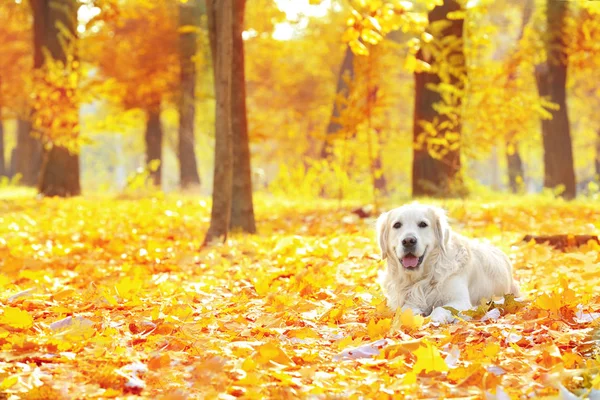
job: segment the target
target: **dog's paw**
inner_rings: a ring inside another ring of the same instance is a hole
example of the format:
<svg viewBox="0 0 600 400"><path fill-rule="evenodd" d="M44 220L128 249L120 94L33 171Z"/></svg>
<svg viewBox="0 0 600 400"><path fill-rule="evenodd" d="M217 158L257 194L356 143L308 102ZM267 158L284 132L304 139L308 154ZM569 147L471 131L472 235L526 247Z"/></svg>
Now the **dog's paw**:
<svg viewBox="0 0 600 400"><path fill-rule="evenodd" d="M401 310L403 313L407 310L409 309L411 310L413 315L423 315L424 313L422 310L416 307L405 305L403 306L402 306Z"/></svg>
<svg viewBox="0 0 600 400"><path fill-rule="evenodd" d="M429 316L433 325L438 325L452 323L457 319L453 316L452 312L442 307L436 307Z"/></svg>

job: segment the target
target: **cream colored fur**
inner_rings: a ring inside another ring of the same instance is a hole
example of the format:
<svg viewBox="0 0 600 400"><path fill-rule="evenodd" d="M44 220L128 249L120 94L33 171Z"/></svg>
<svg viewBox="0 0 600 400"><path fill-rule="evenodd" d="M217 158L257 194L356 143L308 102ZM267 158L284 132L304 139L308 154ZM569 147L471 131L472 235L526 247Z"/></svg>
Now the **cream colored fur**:
<svg viewBox="0 0 600 400"><path fill-rule="evenodd" d="M436 207L412 203L392 210L382 214L377 221L377 236L382 258L387 261L387 267L382 279L382 285L389 305L392 309L409 308L416 314L430 315L433 323L451 322L454 318L444 305L463 311L478 305L483 298L488 299L510 293L519 296L519 289L512 276L512 266L507 256L496 247L467 238L452 231L443 210ZM422 258L422 263L415 269L404 268L401 261L406 252L401 241L409 236L417 239L417 245L411 253Z"/></svg>

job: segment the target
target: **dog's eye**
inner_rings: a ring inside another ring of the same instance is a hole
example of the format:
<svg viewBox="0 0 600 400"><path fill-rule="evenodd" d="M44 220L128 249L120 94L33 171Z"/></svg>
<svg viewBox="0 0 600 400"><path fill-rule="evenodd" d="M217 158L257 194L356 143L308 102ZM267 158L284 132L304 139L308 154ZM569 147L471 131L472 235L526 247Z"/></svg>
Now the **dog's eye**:
<svg viewBox="0 0 600 400"><path fill-rule="evenodd" d="M422 221L417 225L421 228L425 228L429 226L428 225L426 222Z"/></svg>
<svg viewBox="0 0 600 400"><path fill-rule="evenodd" d="M393 226L394 229L398 229L402 227L402 223L400 222L396 222Z"/></svg>

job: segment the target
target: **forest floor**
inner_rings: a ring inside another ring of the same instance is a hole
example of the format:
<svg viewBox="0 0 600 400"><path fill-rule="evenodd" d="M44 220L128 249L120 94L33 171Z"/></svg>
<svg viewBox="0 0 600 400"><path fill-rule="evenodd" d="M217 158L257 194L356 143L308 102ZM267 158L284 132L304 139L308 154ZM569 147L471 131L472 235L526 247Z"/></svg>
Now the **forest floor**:
<svg viewBox="0 0 600 400"><path fill-rule="evenodd" d="M444 202L456 231L500 245L511 257L526 300L482 305L470 319L437 328L424 318L387 311L376 277L383 268L376 245L373 218L362 219L334 202L291 202L259 196L257 203L258 236L232 235L226 244L200 250L211 212L206 201L190 197L156 196L140 198L85 197L65 200L12 197L0 201L0 398L43 399L137 397L156 399L217 398L388 398L394 395L406 398L567 398L600 394L599 314L600 310L600 247L596 242L563 251L541 244L520 242L526 234L596 234L600 229L600 204L589 201L565 202L539 198L517 198Z"/></svg>

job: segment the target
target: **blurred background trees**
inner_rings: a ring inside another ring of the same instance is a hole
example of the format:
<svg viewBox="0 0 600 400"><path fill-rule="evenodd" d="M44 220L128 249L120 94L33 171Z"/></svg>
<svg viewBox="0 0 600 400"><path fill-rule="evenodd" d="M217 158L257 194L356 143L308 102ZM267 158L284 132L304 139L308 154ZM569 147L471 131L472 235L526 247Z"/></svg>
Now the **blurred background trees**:
<svg viewBox="0 0 600 400"><path fill-rule="evenodd" d="M218 12L231 12L231 60L218 64L224 41L215 40L215 19L210 14L211 0L7 0L0 3L0 119L0 173L14 184L31 185L46 195L72 195L80 192L136 190L153 186L169 192L181 188L205 195L223 190L228 201L222 234L230 228L253 232L252 190L305 198L359 199L368 203L384 196L401 199L413 196L462 196L492 191L539 192L546 190L568 198L597 192L600 169L600 90L595 83L600 63L600 6L595 2L557 2L549 0L421 0L409 2L386 0L278 0L232 1ZM223 134L231 139L222 147Z"/></svg>

